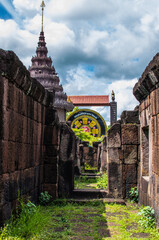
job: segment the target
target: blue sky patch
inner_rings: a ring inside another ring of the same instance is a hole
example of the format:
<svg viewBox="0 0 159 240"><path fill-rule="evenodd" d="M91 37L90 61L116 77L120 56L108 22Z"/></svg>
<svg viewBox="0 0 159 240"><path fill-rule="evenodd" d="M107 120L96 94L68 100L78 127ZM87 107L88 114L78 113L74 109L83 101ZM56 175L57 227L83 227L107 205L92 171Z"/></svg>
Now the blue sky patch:
<svg viewBox="0 0 159 240"><path fill-rule="evenodd" d="M12 19L13 18L9 12L3 7L1 3L0 4L0 18L5 20L10 19Z"/></svg>
<svg viewBox="0 0 159 240"><path fill-rule="evenodd" d="M139 62L139 58L135 58L134 57L133 62Z"/></svg>
<svg viewBox="0 0 159 240"><path fill-rule="evenodd" d="M94 72L94 66L90 65L84 65L84 69L90 72Z"/></svg>

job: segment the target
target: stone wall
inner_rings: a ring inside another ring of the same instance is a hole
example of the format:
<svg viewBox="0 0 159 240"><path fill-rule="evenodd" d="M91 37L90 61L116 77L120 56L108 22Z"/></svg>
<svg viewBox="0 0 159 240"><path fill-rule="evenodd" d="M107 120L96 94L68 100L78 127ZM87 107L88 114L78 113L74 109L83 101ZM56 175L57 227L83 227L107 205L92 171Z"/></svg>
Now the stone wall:
<svg viewBox="0 0 159 240"><path fill-rule="evenodd" d="M139 146L139 125L138 114L138 110L133 111L127 111L123 112L121 116L121 120L116 123L108 130L107 137L107 159L108 181L108 192L116 198L125 198L128 193L132 187L137 186L139 156L138 152Z"/></svg>
<svg viewBox="0 0 159 240"><path fill-rule="evenodd" d="M60 139L59 160L59 164L58 169L59 167L58 176L58 191L59 197L65 197L63 198L70 197L71 197L73 189L74 189L74 161L76 157L76 138L74 133L70 127L65 123L61 123L60 126Z"/></svg>
<svg viewBox="0 0 159 240"><path fill-rule="evenodd" d="M100 142L93 142L93 146L89 146L89 142L82 142L83 148L83 153L82 155L83 159L82 161L92 167L96 167L96 168L98 167L97 158L98 144L99 146Z"/></svg>
<svg viewBox="0 0 159 240"><path fill-rule="evenodd" d="M10 217L11 209L16 207L18 194L19 190L25 198L30 197L31 201L37 202L40 192L47 191L55 198L60 195L62 189L66 189L62 192L63 197L66 191L72 191L73 177L71 174L73 170L72 161L73 161L75 145L74 146L75 138L71 129L64 123L59 125L58 121L57 112L53 109L54 95L44 89L42 85L34 79L30 77L29 73L13 52L0 50L0 136L0 224Z"/></svg>
<svg viewBox="0 0 159 240"><path fill-rule="evenodd" d="M140 137L141 147L141 165L140 170L139 193L139 201L141 205L148 205L152 206L155 210L156 216L159 220L159 158L159 54L157 54L145 70L138 82L135 86L133 90L134 95L140 103L139 111L140 119L140 131L141 139Z"/></svg>
<svg viewBox="0 0 159 240"><path fill-rule="evenodd" d="M97 161L98 171L100 171L102 173L106 173L107 169L107 137L105 136L104 135L102 143L98 144L97 155Z"/></svg>

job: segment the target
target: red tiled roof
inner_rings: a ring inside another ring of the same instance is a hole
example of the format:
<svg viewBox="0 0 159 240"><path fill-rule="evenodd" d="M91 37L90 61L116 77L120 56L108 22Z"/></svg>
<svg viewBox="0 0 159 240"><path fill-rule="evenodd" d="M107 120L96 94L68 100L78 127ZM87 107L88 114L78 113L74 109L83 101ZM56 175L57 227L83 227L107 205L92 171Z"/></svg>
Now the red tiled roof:
<svg viewBox="0 0 159 240"><path fill-rule="evenodd" d="M68 96L68 101L70 101L76 106L109 106L109 96L107 95L94 95L90 96Z"/></svg>

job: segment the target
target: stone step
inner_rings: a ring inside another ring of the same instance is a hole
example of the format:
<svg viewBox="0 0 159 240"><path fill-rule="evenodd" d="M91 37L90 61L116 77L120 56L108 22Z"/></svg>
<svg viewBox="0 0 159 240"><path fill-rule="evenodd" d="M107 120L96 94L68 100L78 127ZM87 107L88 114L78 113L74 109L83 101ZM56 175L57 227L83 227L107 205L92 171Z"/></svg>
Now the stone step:
<svg viewBox="0 0 159 240"><path fill-rule="evenodd" d="M71 203L82 204L88 203L91 202L101 202L111 204L113 203L122 205L126 205L126 203L124 199L107 198L100 198L98 199L67 199L67 202Z"/></svg>
<svg viewBox="0 0 159 240"><path fill-rule="evenodd" d="M85 173L92 173L96 174L98 170L84 170Z"/></svg>
<svg viewBox="0 0 159 240"><path fill-rule="evenodd" d="M80 175L88 178L98 178L102 175L101 174L87 173L83 173Z"/></svg>
<svg viewBox="0 0 159 240"><path fill-rule="evenodd" d="M74 189L73 192L73 198L76 199L90 199L111 198L110 194L107 194L109 193L105 190L97 189Z"/></svg>

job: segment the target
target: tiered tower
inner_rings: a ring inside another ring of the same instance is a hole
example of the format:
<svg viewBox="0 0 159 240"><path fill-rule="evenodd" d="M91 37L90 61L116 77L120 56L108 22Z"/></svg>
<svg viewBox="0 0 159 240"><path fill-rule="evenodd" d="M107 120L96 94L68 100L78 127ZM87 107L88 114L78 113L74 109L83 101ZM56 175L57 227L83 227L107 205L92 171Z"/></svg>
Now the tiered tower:
<svg viewBox="0 0 159 240"><path fill-rule="evenodd" d="M32 65L29 69L31 77L36 78L47 90L51 92L55 92L55 101L53 107L57 110L59 119L61 122L66 120L66 111L72 111L74 107L72 103L71 102L67 102L67 97L66 93L63 92L63 88L62 85L59 85L60 80L57 74L53 65L52 64L52 58L47 56L48 52L46 45L43 29L43 15L45 4L43 0L41 5L42 9L42 28L40 34L37 50L36 48L36 56L32 58Z"/></svg>

